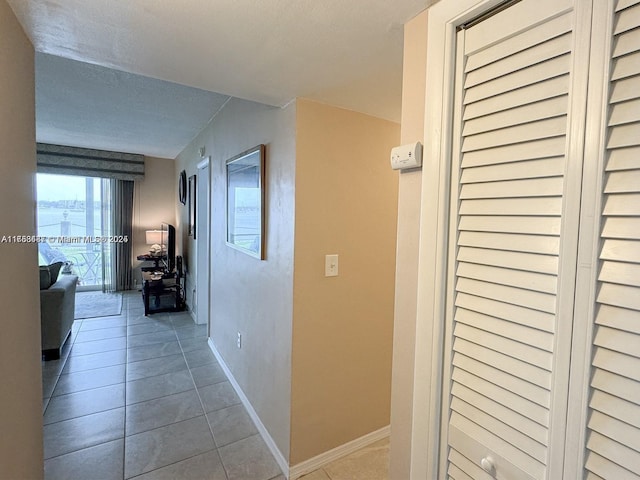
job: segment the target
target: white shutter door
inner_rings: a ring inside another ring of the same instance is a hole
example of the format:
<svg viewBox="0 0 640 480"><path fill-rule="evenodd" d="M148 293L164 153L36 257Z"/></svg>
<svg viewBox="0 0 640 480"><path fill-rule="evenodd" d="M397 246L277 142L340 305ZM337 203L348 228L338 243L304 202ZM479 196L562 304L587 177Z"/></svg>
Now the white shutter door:
<svg viewBox="0 0 640 480"><path fill-rule="evenodd" d="M570 0L525 0L459 33L458 65L462 64L460 110L460 163L452 169L452 249L448 326L451 357L445 372L451 380L450 391L445 388L444 413L448 447L442 462L450 479L546 479L549 445L557 305L559 258L563 236L563 210L565 179L574 18ZM492 472L489 456L496 466Z"/></svg>
<svg viewBox="0 0 640 480"><path fill-rule="evenodd" d="M586 478L615 480L640 479L640 0L617 0L616 5L609 99L608 130L606 139L606 159L603 185L600 263L598 278L593 345L591 387L587 425Z"/></svg>

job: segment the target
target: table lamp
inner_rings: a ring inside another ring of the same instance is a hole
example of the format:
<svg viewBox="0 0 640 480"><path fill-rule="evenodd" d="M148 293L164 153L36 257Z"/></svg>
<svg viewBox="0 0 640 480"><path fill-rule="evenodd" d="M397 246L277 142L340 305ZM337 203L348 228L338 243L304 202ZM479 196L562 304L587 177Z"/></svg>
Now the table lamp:
<svg viewBox="0 0 640 480"><path fill-rule="evenodd" d="M150 250L150 256L158 256L162 255L162 248L161 244L162 240L162 230L148 230L145 232L146 244L151 245Z"/></svg>

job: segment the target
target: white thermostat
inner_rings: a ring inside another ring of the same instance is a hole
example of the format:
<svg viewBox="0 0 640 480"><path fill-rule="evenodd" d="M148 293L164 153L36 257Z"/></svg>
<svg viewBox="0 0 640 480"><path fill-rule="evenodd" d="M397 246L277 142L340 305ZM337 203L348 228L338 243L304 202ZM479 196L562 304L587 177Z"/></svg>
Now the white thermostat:
<svg viewBox="0 0 640 480"><path fill-rule="evenodd" d="M413 143L392 148L390 160L392 169L396 170L421 167L422 163L422 146L420 142Z"/></svg>

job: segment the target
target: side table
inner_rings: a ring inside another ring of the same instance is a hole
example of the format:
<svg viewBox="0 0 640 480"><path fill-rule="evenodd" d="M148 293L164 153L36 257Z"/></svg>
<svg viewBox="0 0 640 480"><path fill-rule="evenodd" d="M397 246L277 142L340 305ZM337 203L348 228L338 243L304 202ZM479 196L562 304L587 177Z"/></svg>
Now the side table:
<svg viewBox="0 0 640 480"><path fill-rule="evenodd" d="M184 309L184 302L182 292L181 278L176 273L172 274L143 271L142 276L143 285L142 292L145 316L152 313L174 311L180 311Z"/></svg>
<svg viewBox="0 0 640 480"><path fill-rule="evenodd" d="M161 256L153 256L149 254L145 254L143 255L139 255L135 258L140 261L154 262L154 267L141 267L141 271L145 272L156 271L160 270L159 262L164 258Z"/></svg>

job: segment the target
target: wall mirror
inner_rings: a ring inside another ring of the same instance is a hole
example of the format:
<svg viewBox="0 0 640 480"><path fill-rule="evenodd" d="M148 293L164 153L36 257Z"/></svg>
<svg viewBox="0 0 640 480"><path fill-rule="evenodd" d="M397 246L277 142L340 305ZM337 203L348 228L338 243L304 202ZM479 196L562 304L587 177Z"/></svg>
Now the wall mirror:
<svg viewBox="0 0 640 480"><path fill-rule="evenodd" d="M259 145L226 161L226 183L227 205L226 216L227 236L226 243L230 246L256 258L264 259L264 205L265 145Z"/></svg>

